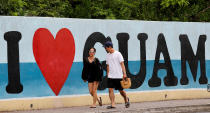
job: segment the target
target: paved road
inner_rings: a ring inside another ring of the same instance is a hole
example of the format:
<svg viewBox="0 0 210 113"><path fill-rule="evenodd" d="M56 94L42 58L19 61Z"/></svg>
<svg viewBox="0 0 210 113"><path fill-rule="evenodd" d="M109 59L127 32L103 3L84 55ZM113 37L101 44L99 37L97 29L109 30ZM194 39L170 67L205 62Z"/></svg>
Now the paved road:
<svg viewBox="0 0 210 113"><path fill-rule="evenodd" d="M117 108L116 109L112 109L110 110L106 109L107 105L103 105L102 107L93 108L89 108L89 106L74 107L66 108L53 109L41 110L22 111L4 112L1 113L176 113L210 113L210 99L195 99L193 100L178 100L162 101L150 102L132 103L131 104L130 108L126 108L125 109L124 104L117 104Z"/></svg>

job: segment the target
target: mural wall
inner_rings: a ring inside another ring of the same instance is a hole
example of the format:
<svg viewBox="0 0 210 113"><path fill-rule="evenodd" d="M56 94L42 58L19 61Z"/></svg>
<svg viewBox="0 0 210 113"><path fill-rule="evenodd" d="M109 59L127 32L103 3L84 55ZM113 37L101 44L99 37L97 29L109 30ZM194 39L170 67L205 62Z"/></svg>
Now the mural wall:
<svg viewBox="0 0 210 113"><path fill-rule="evenodd" d="M207 39L210 37L210 23L176 22L143 21L129 20L109 20L87 19L48 18L30 17L18 17L0 16L0 23L0 99L22 98L29 97L61 96L66 95L74 95L89 94L87 84L82 81L81 76L83 65L83 58L88 56L88 51L90 47L95 47L97 51L96 56L102 62L104 70L104 76L106 72L106 67L105 63L106 51L102 46L107 40L112 41L115 49L121 52L125 60L127 75L132 79L132 85L130 89L125 89L129 92L163 90L192 89L206 89L210 78L210 54L208 51L210 48L210 40ZM98 93L108 93L106 81L105 75L103 79L98 88Z"/></svg>

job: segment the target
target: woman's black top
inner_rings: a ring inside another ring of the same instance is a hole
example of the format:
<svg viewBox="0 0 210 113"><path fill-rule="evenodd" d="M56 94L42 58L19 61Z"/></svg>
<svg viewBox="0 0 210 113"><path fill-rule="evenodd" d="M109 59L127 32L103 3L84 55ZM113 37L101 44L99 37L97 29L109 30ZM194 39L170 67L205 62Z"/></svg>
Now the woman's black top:
<svg viewBox="0 0 210 113"><path fill-rule="evenodd" d="M95 58L93 61L93 62L90 63L88 59L89 58L85 58L83 62L82 78L83 80L87 80L89 82L97 81L101 81L102 80L102 76L104 76L100 74L102 73L103 75L103 71L101 72L102 68L99 60L97 59L99 58Z"/></svg>

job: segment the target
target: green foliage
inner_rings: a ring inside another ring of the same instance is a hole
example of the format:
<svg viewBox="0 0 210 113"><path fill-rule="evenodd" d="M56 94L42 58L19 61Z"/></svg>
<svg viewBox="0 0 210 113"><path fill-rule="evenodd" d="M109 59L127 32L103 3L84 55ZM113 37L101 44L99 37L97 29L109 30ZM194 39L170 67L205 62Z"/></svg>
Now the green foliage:
<svg viewBox="0 0 210 113"><path fill-rule="evenodd" d="M10 15L15 16L22 15L24 12L24 8L25 2L21 0L0 0L0 15Z"/></svg>
<svg viewBox="0 0 210 113"><path fill-rule="evenodd" d="M91 9L90 11L91 7L91 0L71 0L71 3L73 7L73 11L74 13L69 17L76 18L91 18Z"/></svg>
<svg viewBox="0 0 210 113"><path fill-rule="evenodd" d="M164 21L199 21L210 22L210 0L0 0L0 15L23 16L41 16L60 17L75 18L110 19L133 19L141 20Z"/></svg>
<svg viewBox="0 0 210 113"><path fill-rule="evenodd" d="M72 14L72 9L70 4L68 0L22 0L28 4L24 7L26 7L25 14L23 15L30 16L42 16L59 17L67 17Z"/></svg>

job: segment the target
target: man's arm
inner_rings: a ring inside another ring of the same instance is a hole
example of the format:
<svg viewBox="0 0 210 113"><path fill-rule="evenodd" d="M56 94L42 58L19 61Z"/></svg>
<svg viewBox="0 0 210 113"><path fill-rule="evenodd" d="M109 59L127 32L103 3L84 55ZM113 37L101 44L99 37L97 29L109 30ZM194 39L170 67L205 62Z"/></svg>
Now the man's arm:
<svg viewBox="0 0 210 113"><path fill-rule="evenodd" d="M126 71L125 67L124 62L122 62L120 63L123 73L123 78L126 78L127 77L126 72Z"/></svg>
<svg viewBox="0 0 210 113"><path fill-rule="evenodd" d="M106 73L107 77L108 79L109 69L109 65L107 63L107 75Z"/></svg>

